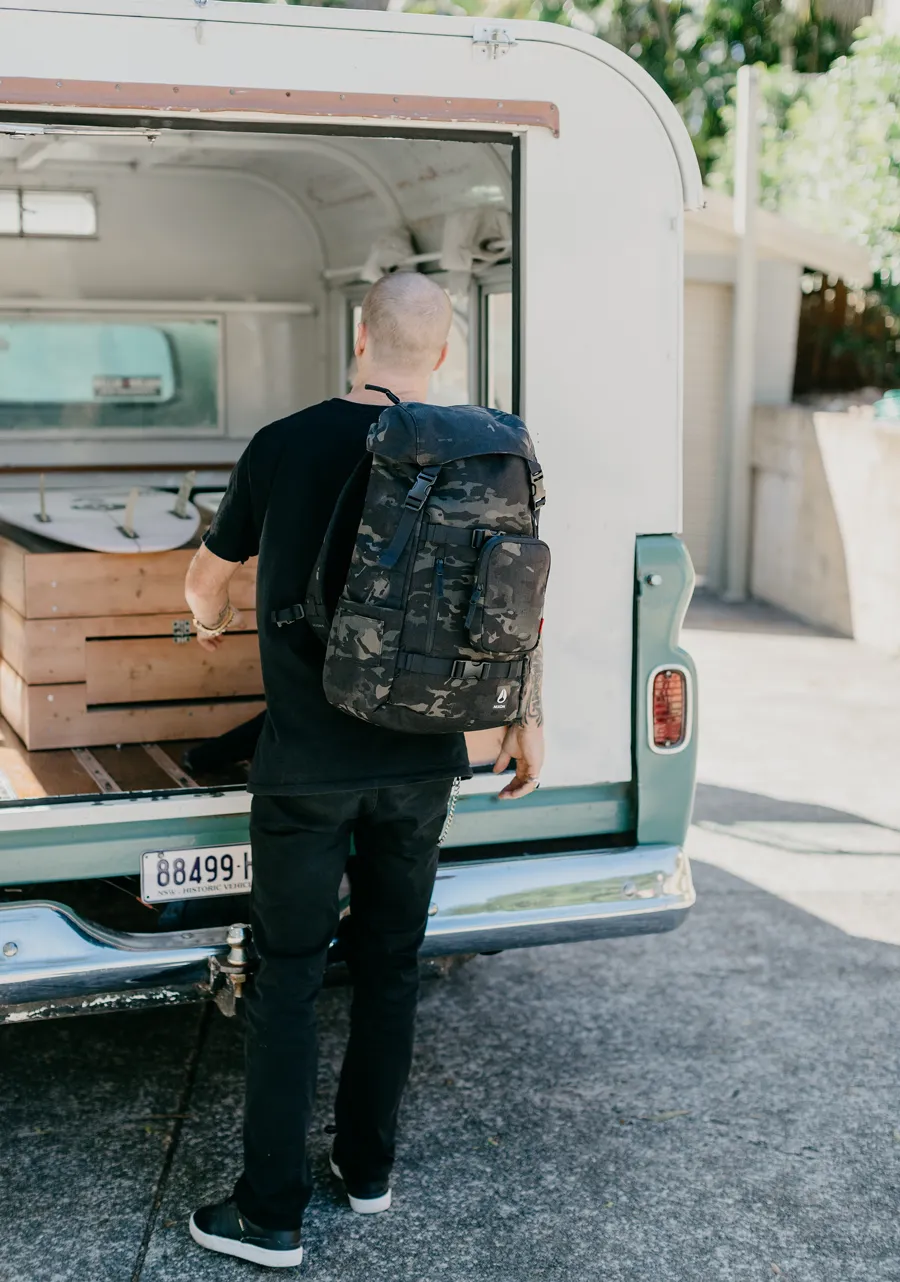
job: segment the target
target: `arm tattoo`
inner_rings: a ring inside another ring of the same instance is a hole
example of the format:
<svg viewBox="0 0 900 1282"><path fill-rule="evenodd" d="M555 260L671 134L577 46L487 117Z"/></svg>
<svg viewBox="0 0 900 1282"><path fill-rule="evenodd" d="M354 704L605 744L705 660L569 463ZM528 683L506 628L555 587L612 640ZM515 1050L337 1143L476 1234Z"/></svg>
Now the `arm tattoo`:
<svg viewBox="0 0 900 1282"><path fill-rule="evenodd" d="M542 700L543 654L542 641L530 656L523 702L523 711L519 721L522 726L542 726L544 718Z"/></svg>

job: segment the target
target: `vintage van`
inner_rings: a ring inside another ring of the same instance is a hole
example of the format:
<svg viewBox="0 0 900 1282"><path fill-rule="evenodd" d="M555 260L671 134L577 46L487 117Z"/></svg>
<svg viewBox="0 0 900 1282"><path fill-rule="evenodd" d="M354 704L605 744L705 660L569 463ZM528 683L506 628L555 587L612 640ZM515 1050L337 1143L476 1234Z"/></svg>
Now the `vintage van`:
<svg viewBox="0 0 900 1282"><path fill-rule="evenodd" d="M684 846L694 787L697 722L695 670L678 637L694 581L681 530L682 211L701 205L701 181L689 140L674 107L633 61L599 40L552 25L190 0L41 0L0 13L0 497L20 489L137 485L175 489L190 470L195 498L221 489L246 440L265 422L345 389L354 319L367 281L392 268L432 272L451 292L455 314L451 358L433 386L440 402L488 402L523 414L536 441L549 492L543 527L554 554L545 628L547 761L542 790L515 804L497 804L498 779L481 771L462 787L442 856L424 952L435 957L675 928L695 900ZM0 1016L7 1022L216 997L228 1009L247 969L246 892L249 800L241 774L198 778L181 764L180 742L213 736L259 711L239 681L212 700L165 685L174 657L198 650L176 617L151 637L167 562L121 556L88 573L72 551L7 539L2 564L4 711L0 763ZM127 584L141 562L129 622L84 623L92 596ZM76 622L95 676L65 676L59 655ZM253 634L232 638L252 668ZM488 761L491 745L473 739L473 760ZM125 712L116 681L132 691ZM187 722L166 721L176 703Z"/></svg>

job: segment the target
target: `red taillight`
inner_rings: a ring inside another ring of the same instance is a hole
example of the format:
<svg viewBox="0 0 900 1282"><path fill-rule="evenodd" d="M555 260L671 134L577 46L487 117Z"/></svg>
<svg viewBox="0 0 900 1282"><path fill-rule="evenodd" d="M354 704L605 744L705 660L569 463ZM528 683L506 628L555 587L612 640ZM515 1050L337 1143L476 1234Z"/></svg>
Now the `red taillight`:
<svg viewBox="0 0 900 1282"><path fill-rule="evenodd" d="M683 745L687 732L687 682L685 673L677 669L663 669L656 674L653 680L651 695L652 703L652 726L653 746L659 750L673 749Z"/></svg>

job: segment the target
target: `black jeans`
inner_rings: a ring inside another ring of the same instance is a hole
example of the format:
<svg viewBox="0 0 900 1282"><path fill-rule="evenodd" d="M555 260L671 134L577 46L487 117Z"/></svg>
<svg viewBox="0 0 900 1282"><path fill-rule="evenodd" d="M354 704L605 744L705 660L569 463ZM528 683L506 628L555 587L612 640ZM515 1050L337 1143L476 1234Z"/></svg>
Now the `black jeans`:
<svg viewBox="0 0 900 1282"><path fill-rule="evenodd" d="M386 1179L393 1163L398 1109L411 1064L418 985L417 955L424 936L438 858L437 842L446 815L451 780L301 797L254 796L251 815L253 866L251 921L260 964L247 997L246 1096L244 1127L244 1171L234 1192L241 1211L264 1228L297 1228L312 1191L306 1146L314 1103L317 1069L315 1001L321 985L327 952L338 925L340 882L346 866L351 882L351 912L347 937L347 959L354 986L349 1037L335 1105L335 1156L350 1189ZM347 865L352 835L356 853Z"/></svg>

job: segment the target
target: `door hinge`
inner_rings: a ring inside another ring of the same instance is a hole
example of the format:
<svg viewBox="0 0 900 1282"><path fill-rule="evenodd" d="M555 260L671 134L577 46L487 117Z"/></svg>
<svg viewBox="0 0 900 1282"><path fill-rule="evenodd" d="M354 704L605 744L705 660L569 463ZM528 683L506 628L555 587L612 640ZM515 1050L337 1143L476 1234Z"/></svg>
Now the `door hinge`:
<svg viewBox="0 0 900 1282"><path fill-rule="evenodd" d="M476 21L473 30L473 50L476 60L491 61L507 54L516 43L516 39L509 27L496 21Z"/></svg>

